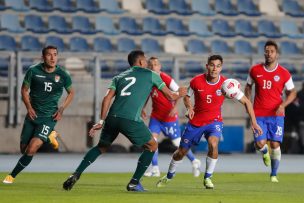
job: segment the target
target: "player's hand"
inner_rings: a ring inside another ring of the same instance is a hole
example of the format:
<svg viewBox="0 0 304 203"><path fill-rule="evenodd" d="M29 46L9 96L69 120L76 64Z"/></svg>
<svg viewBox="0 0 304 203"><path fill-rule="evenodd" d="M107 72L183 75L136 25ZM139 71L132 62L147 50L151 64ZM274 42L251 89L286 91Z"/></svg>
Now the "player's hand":
<svg viewBox="0 0 304 203"><path fill-rule="evenodd" d="M176 108L172 108L169 113L169 117L174 117L177 113L177 109Z"/></svg>
<svg viewBox="0 0 304 203"><path fill-rule="evenodd" d="M91 129L90 128L89 135L90 137L94 137L95 135L95 133L96 131L101 129L103 125L102 125L99 123L96 124L95 123Z"/></svg>
<svg viewBox="0 0 304 203"><path fill-rule="evenodd" d="M27 108L29 118L32 120L36 120L34 119L37 118L37 116L35 110L33 108L29 108L28 110Z"/></svg>
<svg viewBox="0 0 304 203"><path fill-rule="evenodd" d="M281 104L277 109L276 111L276 115L279 116L285 116L285 106L284 108Z"/></svg>
<svg viewBox="0 0 304 203"><path fill-rule="evenodd" d="M145 110L142 110L141 115L142 119L145 120L147 119L147 115Z"/></svg>
<svg viewBox="0 0 304 203"><path fill-rule="evenodd" d="M181 97L182 97L186 96L187 92L187 87L180 87L178 90L180 98Z"/></svg>
<svg viewBox="0 0 304 203"><path fill-rule="evenodd" d="M57 121L61 120L64 108L63 110L63 107L60 107L52 116L55 121Z"/></svg>
<svg viewBox="0 0 304 203"><path fill-rule="evenodd" d="M192 108L191 109L187 109L187 111L185 115L187 118L191 120L194 116L194 112Z"/></svg>
<svg viewBox="0 0 304 203"><path fill-rule="evenodd" d="M252 124L252 129L254 134L258 136L262 135L263 134L263 130L261 128L258 124Z"/></svg>

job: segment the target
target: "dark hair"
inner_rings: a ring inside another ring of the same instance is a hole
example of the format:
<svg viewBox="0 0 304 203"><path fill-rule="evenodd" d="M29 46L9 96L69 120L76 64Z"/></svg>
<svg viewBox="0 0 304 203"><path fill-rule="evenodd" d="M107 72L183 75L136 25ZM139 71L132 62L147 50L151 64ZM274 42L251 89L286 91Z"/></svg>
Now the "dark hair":
<svg viewBox="0 0 304 203"><path fill-rule="evenodd" d="M143 51L139 50L135 50L131 51L128 55L128 62L130 66L133 66L136 62L138 58L145 55Z"/></svg>
<svg viewBox="0 0 304 203"><path fill-rule="evenodd" d="M49 45L45 47L42 49L42 56L45 56L47 50L50 49L55 49L57 52L58 54L58 50L57 47L52 45Z"/></svg>
<svg viewBox="0 0 304 203"><path fill-rule="evenodd" d="M220 60L223 65L223 59L221 55L212 55L208 57L207 64L208 64L212 61L216 60Z"/></svg>
<svg viewBox="0 0 304 203"><path fill-rule="evenodd" d="M264 51L266 47L269 46L274 46L277 52L278 52L278 46L276 42L272 40L268 40L265 44L264 47Z"/></svg>

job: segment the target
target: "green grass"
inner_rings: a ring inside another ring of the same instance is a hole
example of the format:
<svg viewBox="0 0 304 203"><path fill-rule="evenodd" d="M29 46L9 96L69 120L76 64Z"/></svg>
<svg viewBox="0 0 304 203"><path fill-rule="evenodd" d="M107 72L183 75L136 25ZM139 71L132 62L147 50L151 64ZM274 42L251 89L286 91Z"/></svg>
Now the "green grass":
<svg viewBox="0 0 304 203"><path fill-rule="evenodd" d="M14 203L29 202L33 203L40 202L70 202L68 203L76 202L87 203L104 202L108 203L113 202L129 202L148 203L152 202L163 203L188 203L199 202L206 203L210 202L217 203L246 203L250 202L259 203L265 202L270 203L278 203L282 202L287 203L304 202L304 173L300 174L279 174L279 183L270 183L268 174L261 173L255 174L248 174L216 173L213 178L215 186L215 190L207 190L203 188L202 178L193 178L191 174L178 174L172 182L165 188L156 188L155 184L158 178L144 178L142 183L148 192L141 193L127 192L125 188L130 178L131 173L121 173L117 174L109 173L85 173L70 192L62 190L62 184L69 174L63 173L22 173L15 179L15 183L11 185L0 184L0 202L16 202ZM0 173L0 177L5 177L6 173Z"/></svg>

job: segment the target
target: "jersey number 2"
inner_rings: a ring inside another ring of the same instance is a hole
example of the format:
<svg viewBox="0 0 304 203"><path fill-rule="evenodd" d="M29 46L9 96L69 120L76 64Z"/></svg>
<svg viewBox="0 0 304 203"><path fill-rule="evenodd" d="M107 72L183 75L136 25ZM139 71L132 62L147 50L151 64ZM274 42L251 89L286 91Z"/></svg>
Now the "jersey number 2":
<svg viewBox="0 0 304 203"><path fill-rule="evenodd" d="M130 81L122 90L120 95L123 96L130 96L131 94L131 92L127 92L127 89L134 84L135 84L136 80L136 78L134 77L126 77L125 79L126 81Z"/></svg>

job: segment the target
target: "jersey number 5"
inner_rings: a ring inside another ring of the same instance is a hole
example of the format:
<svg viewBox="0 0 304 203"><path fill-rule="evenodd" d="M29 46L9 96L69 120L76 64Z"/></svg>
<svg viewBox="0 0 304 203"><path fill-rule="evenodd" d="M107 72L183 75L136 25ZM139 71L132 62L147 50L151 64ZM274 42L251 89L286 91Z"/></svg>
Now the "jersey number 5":
<svg viewBox="0 0 304 203"><path fill-rule="evenodd" d="M120 95L123 96L130 96L131 94L131 92L127 92L127 89L134 84L135 84L136 80L136 78L134 77L126 77L125 79L126 81L130 81L122 90Z"/></svg>

